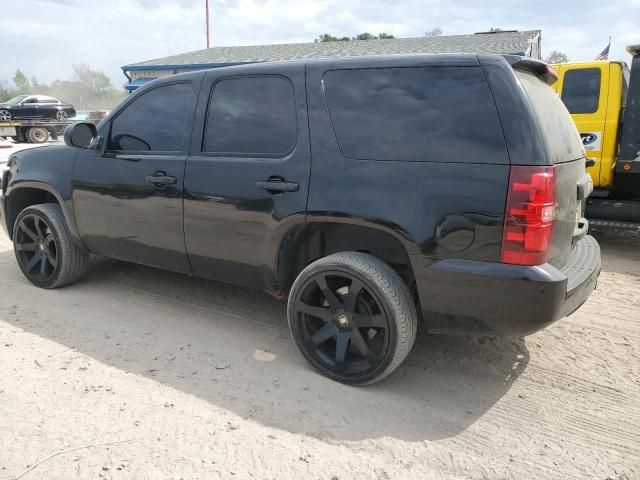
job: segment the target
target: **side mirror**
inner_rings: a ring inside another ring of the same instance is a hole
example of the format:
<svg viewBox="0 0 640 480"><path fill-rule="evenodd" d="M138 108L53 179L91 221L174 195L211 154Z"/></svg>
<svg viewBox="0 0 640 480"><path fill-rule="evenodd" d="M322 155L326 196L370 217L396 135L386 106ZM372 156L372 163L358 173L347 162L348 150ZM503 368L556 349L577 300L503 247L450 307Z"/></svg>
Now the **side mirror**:
<svg viewBox="0 0 640 480"><path fill-rule="evenodd" d="M66 145L81 148L89 148L94 141L97 135L97 130L94 124L86 122L81 122L70 125L64 130L64 140Z"/></svg>

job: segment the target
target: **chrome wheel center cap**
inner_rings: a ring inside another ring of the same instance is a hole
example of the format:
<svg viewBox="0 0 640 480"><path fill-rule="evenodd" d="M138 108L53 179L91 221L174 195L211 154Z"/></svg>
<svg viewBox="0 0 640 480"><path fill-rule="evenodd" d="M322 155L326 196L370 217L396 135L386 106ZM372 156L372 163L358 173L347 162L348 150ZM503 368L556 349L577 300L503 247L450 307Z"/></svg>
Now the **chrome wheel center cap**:
<svg viewBox="0 0 640 480"><path fill-rule="evenodd" d="M349 319L346 315L342 314L338 316L337 320L340 327L345 328L349 327L350 323Z"/></svg>

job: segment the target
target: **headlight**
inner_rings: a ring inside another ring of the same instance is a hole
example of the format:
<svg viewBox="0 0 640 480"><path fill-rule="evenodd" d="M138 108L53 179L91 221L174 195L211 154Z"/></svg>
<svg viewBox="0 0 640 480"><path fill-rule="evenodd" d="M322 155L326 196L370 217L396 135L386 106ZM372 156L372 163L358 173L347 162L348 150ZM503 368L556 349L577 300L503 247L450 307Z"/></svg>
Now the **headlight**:
<svg viewBox="0 0 640 480"><path fill-rule="evenodd" d="M19 158L16 156L11 156L8 161L7 163L7 167L10 168L11 168L18 165L19 163Z"/></svg>

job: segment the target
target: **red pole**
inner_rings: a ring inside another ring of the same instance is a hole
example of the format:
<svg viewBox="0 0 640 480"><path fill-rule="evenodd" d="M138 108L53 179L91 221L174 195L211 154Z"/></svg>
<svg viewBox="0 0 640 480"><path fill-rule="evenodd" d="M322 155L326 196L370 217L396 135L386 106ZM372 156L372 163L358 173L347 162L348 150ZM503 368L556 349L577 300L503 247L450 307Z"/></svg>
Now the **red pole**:
<svg viewBox="0 0 640 480"><path fill-rule="evenodd" d="M206 4L206 47L210 49L210 44L209 23L209 0L205 0Z"/></svg>

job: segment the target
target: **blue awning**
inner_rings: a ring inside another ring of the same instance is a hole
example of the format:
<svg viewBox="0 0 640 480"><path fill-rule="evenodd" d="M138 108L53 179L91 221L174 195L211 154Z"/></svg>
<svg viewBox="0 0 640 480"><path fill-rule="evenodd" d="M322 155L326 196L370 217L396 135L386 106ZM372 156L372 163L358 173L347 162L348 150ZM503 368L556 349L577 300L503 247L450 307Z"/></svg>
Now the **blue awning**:
<svg viewBox="0 0 640 480"><path fill-rule="evenodd" d="M153 80L156 78L146 77L141 77L131 81L130 83L125 85L125 89L129 90L131 92L142 86L148 82Z"/></svg>

